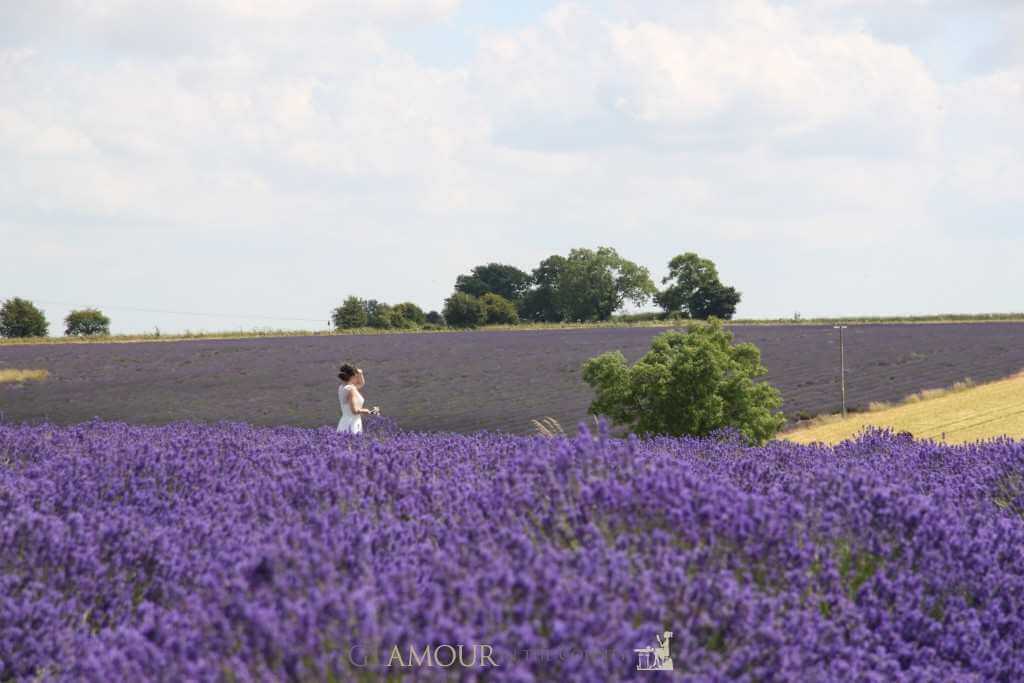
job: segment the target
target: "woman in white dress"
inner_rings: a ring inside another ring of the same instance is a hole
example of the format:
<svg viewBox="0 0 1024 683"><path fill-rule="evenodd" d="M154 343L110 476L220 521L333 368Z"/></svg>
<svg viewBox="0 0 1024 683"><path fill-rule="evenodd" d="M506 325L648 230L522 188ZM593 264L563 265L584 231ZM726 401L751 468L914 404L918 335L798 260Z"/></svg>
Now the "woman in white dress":
<svg viewBox="0 0 1024 683"><path fill-rule="evenodd" d="M337 432L357 434L362 433L362 415L377 415L381 412L376 406L371 410L363 408L364 399L359 390L365 384L365 380L362 369L356 368L349 363L341 365L338 376L342 383L337 390L342 414L337 427Z"/></svg>

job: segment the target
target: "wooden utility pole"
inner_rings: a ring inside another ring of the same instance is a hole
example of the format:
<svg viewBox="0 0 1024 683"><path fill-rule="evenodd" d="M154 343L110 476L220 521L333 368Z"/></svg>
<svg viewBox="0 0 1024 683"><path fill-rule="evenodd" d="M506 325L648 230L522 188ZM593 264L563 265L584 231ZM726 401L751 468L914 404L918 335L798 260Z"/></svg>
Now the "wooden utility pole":
<svg viewBox="0 0 1024 683"><path fill-rule="evenodd" d="M841 383L842 405L842 416L845 420L847 416L847 403L845 374L845 358L844 331L849 326L841 325L836 325L832 328L840 330L840 346L841 368Z"/></svg>

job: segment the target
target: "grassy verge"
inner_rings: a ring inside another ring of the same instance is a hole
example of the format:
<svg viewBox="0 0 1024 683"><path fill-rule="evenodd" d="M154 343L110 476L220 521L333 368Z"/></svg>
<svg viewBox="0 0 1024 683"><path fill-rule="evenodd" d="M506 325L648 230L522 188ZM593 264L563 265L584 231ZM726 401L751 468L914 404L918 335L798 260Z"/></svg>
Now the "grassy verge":
<svg viewBox="0 0 1024 683"><path fill-rule="evenodd" d="M837 415L824 416L799 425L787 432L780 434L780 438L800 443L824 442L833 444L853 436L868 426L887 427L897 431L908 431L917 438L931 438L952 443L963 443L1002 436L1024 439L1024 371L1009 378L979 385L967 380L958 383L947 389L930 389L911 395L898 404L873 403L867 412L853 414L844 419Z"/></svg>
<svg viewBox="0 0 1024 683"><path fill-rule="evenodd" d="M44 380L49 376L49 372L44 369L0 369L0 384L5 383L19 383L29 381L40 381Z"/></svg>

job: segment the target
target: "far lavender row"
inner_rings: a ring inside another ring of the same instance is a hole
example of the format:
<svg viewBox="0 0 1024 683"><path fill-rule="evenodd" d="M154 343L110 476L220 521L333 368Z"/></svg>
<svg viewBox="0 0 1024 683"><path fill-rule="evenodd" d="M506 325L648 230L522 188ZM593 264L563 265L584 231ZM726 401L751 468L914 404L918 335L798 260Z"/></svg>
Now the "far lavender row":
<svg viewBox="0 0 1024 683"><path fill-rule="evenodd" d="M338 423L337 376L339 364L350 360L366 371L366 400L397 420L404 429L471 432L481 428L516 433L533 432L532 420L552 415L568 428L585 418L594 394L581 378L582 363L596 355L619 349L631 363L647 352L660 327L330 336L169 342L0 346L0 367L47 369L50 377L44 382L0 385L0 420L75 423L94 418L152 424L184 420L242 420L257 424L314 427ZM923 389L948 387L968 376L977 382L1002 378L1024 370L1024 323L852 325L846 332L847 388L850 408L866 408L871 401L895 401ZM753 342L761 351L769 382L783 393L783 411L791 418L841 409L838 333L827 325L729 325L737 342Z"/></svg>
<svg viewBox="0 0 1024 683"><path fill-rule="evenodd" d="M256 428L244 424L140 426L95 421L73 427L0 425L0 680L374 680L382 674L525 681L659 680L636 668L662 642L678 680L808 681L815 680L1016 681L1024 678L1024 446L1007 440L951 448L878 432L832 449L779 443L752 449L731 438L624 440L582 433L574 438L399 433L378 422L376 437L338 435L330 429ZM465 666L437 663L462 644ZM411 652L436 658L412 671Z"/></svg>

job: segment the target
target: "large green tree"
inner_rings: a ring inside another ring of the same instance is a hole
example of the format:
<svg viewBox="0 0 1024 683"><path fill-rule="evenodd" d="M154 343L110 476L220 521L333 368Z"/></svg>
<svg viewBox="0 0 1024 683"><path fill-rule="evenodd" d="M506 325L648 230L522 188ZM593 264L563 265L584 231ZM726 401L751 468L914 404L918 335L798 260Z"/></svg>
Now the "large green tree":
<svg viewBox="0 0 1024 683"><path fill-rule="evenodd" d="M0 308L0 337L39 337L46 336L48 331L48 323L43 312L30 301L16 297L5 301Z"/></svg>
<svg viewBox="0 0 1024 683"><path fill-rule="evenodd" d="M736 307L741 298L741 293L731 287L725 286L720 280L716 266L711 260L703 258L692 251L675 256L669 263L669 273L662 281L662 285L672 283L666 288L655 295L654 300L666 313L682 313L694 319L705 319L712 316L729 320L735 313Z"/></svg>
<svg viewBox="0 0 1024 683"><path fill-rule="evenodd" d="M555 306L564 320L605 321L628 300L640 306L657 292L648 270L644 267L623 258L611 247L600 247L596 250L579 248L571 250L559 275L555 295Z"/></svg>
<svg viewBox="0 0 1024 683"><path fill-rule="evenodd" d="M642 435L664 434L705 436L722 427L734 427L751 442L761 444L773 437L786 421L778 410L783 402L778 390L766 382L753 381L767 372L760 362L760 352L752 343L732 344L732 334L723 328L721 321L713 318L708 324L692 323L687 333L669 331L656 336L648 353L630 367L620 351L609 352L591 359L583 364L583 379L597 394L588 411L596 415L604 415Z"/></svg>
<svg viewBox="0 0 1024 683"><path fill-rule="evenodd" d="M110 319L100 311L95 309L72 310L65 318L65 336L84 336L109 335Z"/></svg>
<svg viewBox="0 0 1024 683"><path fill-rule="evenodd" d="M513 266L493 262L488 264L474 267L470 274L458 275L454 290L478 297L490 292L511 301L518 303L529 289L532 283L532 277L527 273Z"/></svg>

